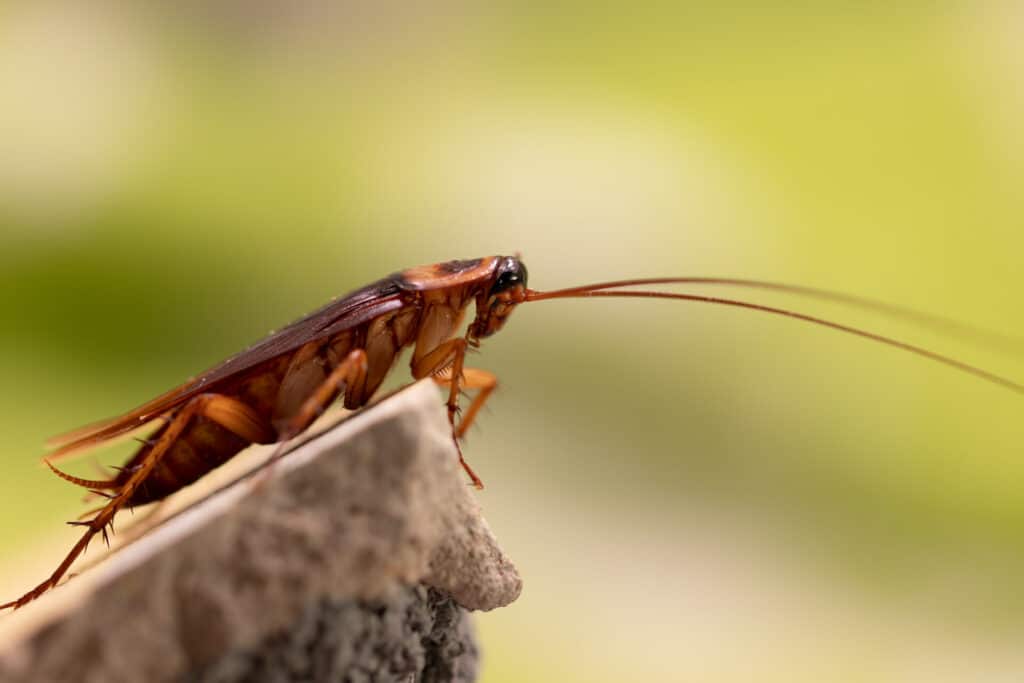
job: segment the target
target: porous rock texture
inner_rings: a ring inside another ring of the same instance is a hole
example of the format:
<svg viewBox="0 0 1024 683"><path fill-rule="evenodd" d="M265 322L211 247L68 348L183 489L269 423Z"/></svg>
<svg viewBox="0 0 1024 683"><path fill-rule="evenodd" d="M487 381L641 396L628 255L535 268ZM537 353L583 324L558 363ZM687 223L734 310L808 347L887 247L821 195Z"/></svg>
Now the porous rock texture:
<svg viewBox="0 0 1024 683"><path fill-rule="evenodd" d="M165 522L155 530L26 608L0 620L0 681L474 681L478 656L466 610L488 610L511 603L521 591L521 580L483 520L460 469L438 393L430 383L419 383L356 415L291 452L269 471L223 489Z"/></svg>
<svg viewBox="0 0 1024 683"><path fill-rule="evenodd" d="M360 601L323 599L306 609L288 629L267 638L257 646L228 653L209 665L189 674L184 680L193 683L221 683L239 681L277 681L284 683L311 681L381 681L468 682L476 680L478 655L467 614L451 598L431 587L405 587L386 601Z"/></svg>

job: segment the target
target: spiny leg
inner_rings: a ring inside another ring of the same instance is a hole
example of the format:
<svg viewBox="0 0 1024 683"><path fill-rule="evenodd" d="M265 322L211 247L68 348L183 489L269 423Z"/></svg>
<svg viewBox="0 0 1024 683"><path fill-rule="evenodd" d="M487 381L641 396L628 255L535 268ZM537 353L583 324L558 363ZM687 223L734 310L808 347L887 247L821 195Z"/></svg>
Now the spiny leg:
<svg viewBox="0 0 1024 683"><path fill-rule="evenodd" d="M97 533L104 533L116 513L130 501L134 493L174 444L194 416L203 415L221 422L227 415L240 413L236 400L216 394L203 394L192 399L176 414L156 440L144 459L106 504L91 520L76 523L87 527L86 531L53 573L44 581L17 600L0 605L0 609L11 607L17 609L34 600L56 585Z"/></svg>

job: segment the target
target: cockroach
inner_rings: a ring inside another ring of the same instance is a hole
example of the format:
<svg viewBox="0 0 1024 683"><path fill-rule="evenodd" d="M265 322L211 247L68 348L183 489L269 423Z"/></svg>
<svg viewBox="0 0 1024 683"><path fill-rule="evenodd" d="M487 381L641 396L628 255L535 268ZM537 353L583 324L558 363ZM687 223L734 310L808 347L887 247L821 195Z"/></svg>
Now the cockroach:
<svg viewBox="0 0 1024 683"><path fill-rule="evenodd" d="M514 309L522 303L568 298L597 297L663 298L736 307L790 318L859 336L929 359L1022 394L1024 385L933 351L868 331L794 311L736 299L635 288L643 286L682 285L729 285L774 290L861 306L937 326L953 323L881 303L817 289L755 280L716 278L650 278L605 282L544 292L527 288L527 269L518 256L493 256L424 266L401 271L337 299L185 383L123 415L75 430L50 441L55 450L44 460L57 476L104 497L108 501L89 518L75 523L85 527L84 534L48 578L18 599L0 606L20 608L55 586L97 533L104 535L119 510L162 500L222 464L251 444L283 444L302 433L339 396L348 410L366 406L404 348L412 346L411 373L414 379L432 378L447 391L446 409L462 467L475 487L483 485L464 458L458 444L497 385L496 375L463 365L467 351L500 330ZM66 474L53 465L56 459L158 422L155 430L114 477L95 481ZM456 334L471 302L475 302L475 315L462 336ZM464 413L460 413L459 399L463 390L476 390ZM283 453L280 445L271 460Z"/></svg>

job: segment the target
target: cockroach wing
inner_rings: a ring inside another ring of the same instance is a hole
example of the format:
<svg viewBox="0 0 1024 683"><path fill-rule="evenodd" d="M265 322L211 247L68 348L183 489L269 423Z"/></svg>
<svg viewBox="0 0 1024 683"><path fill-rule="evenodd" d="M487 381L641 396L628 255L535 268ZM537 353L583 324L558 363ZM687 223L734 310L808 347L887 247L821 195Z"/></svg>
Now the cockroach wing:
<svg viewBox="0 0 1024 683"><path fill-rule="evenodd" d="M51 439L47 444L57 449L47 456L47 461L93 446L137 429L156 418L176 408L198 394L217 390L219 386L238 375L278 356L295 350L311 341L340 333L383 314L403 307L403 302L396 279L391 276L337 299L261 340L245 350L227 359L198 376L123 415L86 426Z"/></svg>

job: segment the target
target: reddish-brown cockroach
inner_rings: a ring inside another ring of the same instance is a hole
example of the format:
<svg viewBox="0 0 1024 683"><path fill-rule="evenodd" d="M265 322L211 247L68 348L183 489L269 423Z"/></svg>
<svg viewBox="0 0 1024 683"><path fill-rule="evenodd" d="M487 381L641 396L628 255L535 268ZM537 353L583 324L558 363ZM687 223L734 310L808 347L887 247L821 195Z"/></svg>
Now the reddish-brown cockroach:
<svg viewBox="0 0 1024 683"><path fill-rule="evenodd" d="M347 409L363 407L378 389L402 348L412 347L411 370L414 379L431 377L447 389L447 412L456 446L497 384L494 374L464 366L465 351L500 330L515 307L525 302L578 297L633 297L674 299L738 307L792 318L864 337L944 364L1023 394L1024 385L918 346L798 312L738 300L692 294L632 289L637 286L678 284L731 285L776 290L866 307L947 328L953 323L879 303L816 289L751 280L712 278L652 278L599 283L546 292L527 289L527 270L518 257L495 256L412 268L390 276L339 299L284 328L184 384L123 415L65 434L51 442L57 448L45 461L57 475L108 499L92 518L73 523L85 526L85 533L48 578L17 600L0 605L0 609L25 605L55 586L97 533L104 535L119 509L159 501L216 468L250 444L284 443L303 432L340 394ZM158 420L162 422L115 477L103 480L82 479L60 471L52 463L57 458L107 441ZM463 336L454 336L471 301L476 303L475 316ZM461 390L477 390L463 415L457 420ZM462 466L476 487L482 483L459 453Z"/></svg>

